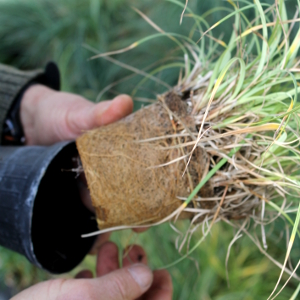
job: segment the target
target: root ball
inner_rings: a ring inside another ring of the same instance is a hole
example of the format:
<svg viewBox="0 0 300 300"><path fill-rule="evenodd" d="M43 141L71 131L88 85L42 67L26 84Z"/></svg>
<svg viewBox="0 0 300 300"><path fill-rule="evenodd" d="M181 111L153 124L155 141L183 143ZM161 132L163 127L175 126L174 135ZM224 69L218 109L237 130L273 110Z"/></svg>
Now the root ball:
<svg viewBox="0 0 300 300"><path fill-rule="evenodd" d="M195 132L195 125L188 104L172 91L160 96L158 102L142 109L131 115L115 123L87 132L77 139L77 145L89 187L93 205L96 211L98 226L102 229L122 225L144 225L154 223L166 217L180 206L182 202L178 197L187 197L199 181L203 178L206 167L209 163L208 155L203 148L197 147L193 153L186 172L184 173L192 148L181 148L179 143L191 141L191 136L187 132ZM212 185L208 182L199 193L200 196L209 197L213 195ZM183 212L180 217L185 218L191 217L191 213ZM180 127L181 134L185 130L187 134L176 135ZM192 206L198 205L191 202Z"/></svg>

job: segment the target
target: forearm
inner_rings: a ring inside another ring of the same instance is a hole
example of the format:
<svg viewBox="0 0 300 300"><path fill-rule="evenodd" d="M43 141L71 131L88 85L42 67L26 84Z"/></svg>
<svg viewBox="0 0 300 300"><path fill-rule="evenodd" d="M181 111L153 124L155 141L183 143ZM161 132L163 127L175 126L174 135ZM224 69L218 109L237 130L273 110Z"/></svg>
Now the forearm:
<svg viewBox="0 0 300 300"><path fill-rule="evenodd" d="M43 121L43 127L47 126L47 113L49 117L49 110L45 111L43 109L43 101L41 104L41 100L48 98L58 92L43 85L39 84L35 84L27 88L23 95L20 107L20 119L24 133L25 141L26 145L43 144L49 144L46 140L52 138L40 132L39 127L42 125L38 123ZM50 113L54 113L52 110Z"/></svg>

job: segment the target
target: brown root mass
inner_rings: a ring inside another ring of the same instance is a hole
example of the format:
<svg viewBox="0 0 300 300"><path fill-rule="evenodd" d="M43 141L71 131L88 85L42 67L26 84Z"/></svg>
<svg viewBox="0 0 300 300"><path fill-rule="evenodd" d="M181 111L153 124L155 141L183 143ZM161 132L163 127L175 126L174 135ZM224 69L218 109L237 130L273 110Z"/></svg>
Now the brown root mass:
<svg viewBox="0 0 300 300"><path fill-rule="evenodd" d="M131 115L115 123L88 132L77 139L77 145L87 180L93 204L96 211L98 224L100 229L121 225L143 225L157 222L169 215L182 204L180 197L186 198L207 172L209 164L208 155L203 148L197 147L193 153L186 172L184 172L192 147L188 149L180 147L180 143L191 141L191 134L174 137L178 131L196 132L194 119L191 115L190 106L173 91L159 97L160 101L142 109ZM206 197L213 196L213 185L209 182L199 191L199 196ZM216 204L212 202L202 203L201 208L209 208ZM191 217L191 213L183 212L180 217ZM198 204L192 203L192 207Z"/></svg>

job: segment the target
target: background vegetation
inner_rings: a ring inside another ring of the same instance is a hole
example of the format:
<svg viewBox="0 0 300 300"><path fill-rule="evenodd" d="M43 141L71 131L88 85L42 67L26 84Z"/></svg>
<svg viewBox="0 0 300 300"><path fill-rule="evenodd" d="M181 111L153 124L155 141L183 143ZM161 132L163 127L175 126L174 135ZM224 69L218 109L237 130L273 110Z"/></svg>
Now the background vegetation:
<svg viewBox="0 0 300 300"><path fill-rule="evenodd" d="M95 102L99 92L109 85L131 76L132 72L104 59L87 61L93 54L84 44L94 48L99 52L105 52L126 47L133 42L155 32L130 6L137 7L165 30L188 34L192 25L187 18L180 27L179 23L181 9L168 1L154 0L63 0L0 0L0 62L9 64L25 69L42 67L50 60L57 62L62 76L62 89L81 94ZM236 242L232 248L228 264L229 281L227 281L225 264L228 245L234 235L233 229L224 224L216 224L213 229L212 233L193 255L170 269L174 285L174 299L266 299L274 287L281 270L268 260L247 237L243 237ZM118 243L121 248L132 242L144 245L148 254L151 267L158 268L176 260L180 257L174 245L177 236L168 224L148 230L145 234L136 235L129 231L114 233L112 239ZM0 289L8 286L13 294L22 289L41 280L47 279L52 276L32 266L22 256L0 247ZM123 63L139 69L143 69L163 58L174 55L174 44L166 39L157 39L143 45L132 51L113 57ZM286 234L284 223L279 222L269 227L268 252L279 261L283 262L286 249ZM117 84L101 98L109 98L120 92L130 94L142 77L137 75ZM219 0L189 2L189 7L200 14L210 9L221 6L229 8L230 4ZM160 86L148 83L136 95L136 110L141 104L140 99L145 98L155 99L155 95L165 90ZM215 35L226 40L233 30L230 18L225 26L215 29ZM159 74L160 78L170 84L175 84L179 72L170 70ZM298 283L292 280L277 299L288 299L293 293ZM211 16L208 23L213 24L226 14L226 10L218 9ZM71 276L78 270L84 267L93 268L95 258L87 257L81 266L66 276ZM293 254L295 260L300 258L299 241L295 243ZM291 16L295 13L296 1L287 1ZM200 238L202 232L196 232L192 244ZM182 231L188 225L182 222Z"/></svg>

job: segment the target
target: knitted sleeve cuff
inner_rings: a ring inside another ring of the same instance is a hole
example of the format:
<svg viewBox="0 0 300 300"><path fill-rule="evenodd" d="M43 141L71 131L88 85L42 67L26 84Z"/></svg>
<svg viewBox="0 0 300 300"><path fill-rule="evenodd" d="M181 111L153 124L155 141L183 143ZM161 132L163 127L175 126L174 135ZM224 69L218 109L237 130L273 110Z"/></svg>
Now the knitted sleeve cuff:
<svg viewBox="0 0 300 300"><path fill-rule="evenodd" d="M21 71L12 67L0 64L0 137L2 137L3 129L5 120L8 116L9 112L13 106L24 92L29 85L33 82L39 83L47 86L55 90L60 90L60 77L59 72L57 67L55 63L49 62L44 70L40 69L31 71Z"/></svg>

